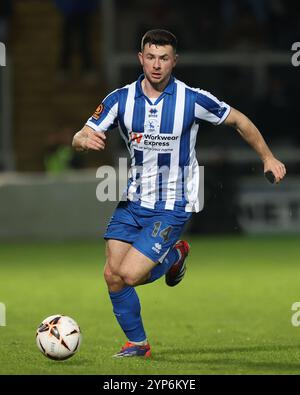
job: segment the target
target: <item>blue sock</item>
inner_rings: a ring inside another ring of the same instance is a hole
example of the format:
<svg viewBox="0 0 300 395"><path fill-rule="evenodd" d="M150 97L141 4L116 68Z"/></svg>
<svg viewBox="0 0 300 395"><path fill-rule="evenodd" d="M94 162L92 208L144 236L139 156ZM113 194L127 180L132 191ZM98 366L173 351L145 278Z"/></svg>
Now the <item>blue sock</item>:
<svg viewBox="0 0 300 395"><path fill-rule="evenodd" d="M129 340L134 342L138 342L142 341L146 339L146 335L144 329L140 312L141 310L139 299L134 287L127 286L120 291L114 292L109 292L113 307L113 310L118 322L125 334Z"/></svg>
<svg viewBox="0 0 300 395"><path fill-rule="evenodd" d="M176 248L172 247L164 259L162 263L157 264L152 270L150 274L150 278L146 282L149 283L153 282L158 279L166 273L170 268L179 258L179 254Z"/></svg>

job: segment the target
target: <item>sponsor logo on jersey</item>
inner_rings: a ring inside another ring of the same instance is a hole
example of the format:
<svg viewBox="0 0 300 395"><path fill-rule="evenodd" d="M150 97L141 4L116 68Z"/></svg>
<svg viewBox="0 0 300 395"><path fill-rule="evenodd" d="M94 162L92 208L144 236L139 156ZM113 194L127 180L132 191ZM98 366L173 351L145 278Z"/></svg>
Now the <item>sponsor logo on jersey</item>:
<svg viewBox="0 0 300 395"><path fill-rule="evenodd" d="M130 132L130 141L132 142L136 141L139 144L141 142L143 135L140 133L138 133Z"/></svg>
<svg viewBox="0 0 300 395"><path fill-rule="evenodd" d="M96 109L93 115L92 114L92 118L96 119L97 120L98 120L100 116L104 109L104 105L101 103Z"/></svg>
<svg viewBox="0 0 300 395"><path fill-rule="evenodd" d="M154 135L148 134L144 134L144 145L147 146L156 147L154 146L161 147L168 147L170 146L170 142L173 142L178 140L179 136L173 135L160 134Z"/></svg>
<svg viewBox="0 0 300 395"><path fill-rule="evenodd" d="M179 138L179 136L177 135L163 134L152 134L142 133L130 132L130 142L133 143L140 144L142 141L144 149L148 149L151 147L169 147L171 143L175 143Z"/></svg>

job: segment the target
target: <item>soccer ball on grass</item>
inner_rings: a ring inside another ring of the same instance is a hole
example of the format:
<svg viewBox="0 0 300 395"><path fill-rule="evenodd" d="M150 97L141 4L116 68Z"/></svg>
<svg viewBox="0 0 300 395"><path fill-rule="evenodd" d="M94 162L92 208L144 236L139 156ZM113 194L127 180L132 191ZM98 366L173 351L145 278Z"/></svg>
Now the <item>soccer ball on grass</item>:
<svg viewBox="0 0 300 395"><path fill-rule="evenodd" d="M69 358L74 355L79 348L81 341L81 333L80 328L74 320L68 316L57 314L48 317L44 319L37 329L36 334L36 342L39 349L46 357L55 360L64 360Z"/></svg>

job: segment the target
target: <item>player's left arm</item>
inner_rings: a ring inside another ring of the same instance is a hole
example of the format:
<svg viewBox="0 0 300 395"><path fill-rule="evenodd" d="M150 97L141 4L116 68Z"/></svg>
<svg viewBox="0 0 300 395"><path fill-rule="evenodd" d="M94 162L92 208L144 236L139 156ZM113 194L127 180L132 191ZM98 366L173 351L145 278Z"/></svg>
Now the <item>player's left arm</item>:
<svg viewBox="0 0 300 395"><path fill-rule="evenodd" d="M263 162L264 166L264 174L268 171L272 171L275 177L276 183L280 182L284 177L286 173L285 165L277 159L276 159L266 143L262 135L258 129L248 117L239 111L231 107L231 111L223 123L236 129L243 138L257 153Z"/></svg>

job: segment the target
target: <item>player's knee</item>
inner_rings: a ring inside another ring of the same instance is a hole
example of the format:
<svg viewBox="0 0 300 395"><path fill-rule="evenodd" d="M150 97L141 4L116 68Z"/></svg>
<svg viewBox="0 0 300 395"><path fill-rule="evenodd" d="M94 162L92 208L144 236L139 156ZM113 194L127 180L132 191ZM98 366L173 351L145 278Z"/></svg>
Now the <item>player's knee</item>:
<svg viewBox="0 0 300 395"><path fill-rule="evenodd" d="M124 282L122 279L117 273L113 272L108 264L105 265L104 273L104 277L107 284L109 288L114 287L114 288L120 286L121 288L124 284Z"/></svg>
<svg viewBox="0 0 300 395"><path fill-rule="evenodd" d="M136 274L131 270L124 268L121 267L120 274L125 284L129 286L135 286L139 284L140 283L140 279L138 275Z"/></svg>
<svg viewBox="0 0 300 395"><path fill-rule="evenodd" d="M131 286L135 286L135 278L133 276L127 275L125 275L124 274L123 279L126 285Z"/></svg>
<svg viewBox="0 0 300 395"><path fill-rule="evenodd" d="M140 283L140 279L131 275L126 275L123 277L123 281L124 281L126 285L134 287L135 286L139 284Z"/></svg>

